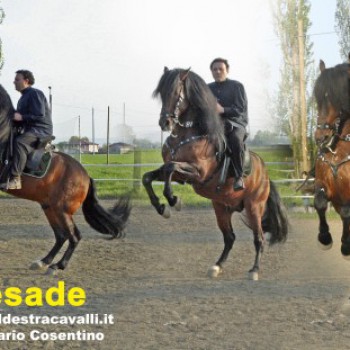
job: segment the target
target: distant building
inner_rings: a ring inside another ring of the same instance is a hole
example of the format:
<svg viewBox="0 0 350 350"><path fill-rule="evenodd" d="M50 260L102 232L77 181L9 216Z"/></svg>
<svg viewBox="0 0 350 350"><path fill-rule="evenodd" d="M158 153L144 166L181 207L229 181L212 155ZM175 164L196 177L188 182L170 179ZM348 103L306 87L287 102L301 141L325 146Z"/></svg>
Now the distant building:
<svg viewBox="0 0 350 350"><path fill-rule="evenodd" d="M121 142L117 142L109 145L109 151L110 153L123 154L131 152L133 152L135 147L133 145Z"/></svg>
<svg viewBox="0 0 350 350"><path fill-rule="evenodd" d="M82 141L81 143L77 142L73 143L65 143L63 146L63 152L70 154L85 153L98 153L99 149L99 144L90 142Z"/></svg>

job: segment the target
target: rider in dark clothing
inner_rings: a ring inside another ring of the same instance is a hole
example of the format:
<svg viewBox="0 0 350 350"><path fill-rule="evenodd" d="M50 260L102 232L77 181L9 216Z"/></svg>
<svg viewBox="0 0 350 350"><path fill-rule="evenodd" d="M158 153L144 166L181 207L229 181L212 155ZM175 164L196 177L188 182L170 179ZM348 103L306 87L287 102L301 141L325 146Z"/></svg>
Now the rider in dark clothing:
<svg viewBox="0 0 350 350"><path fill-rule="evenodd" d="M48 105L46 98L42 91L39 90L32 87L28 87L22 91L21 90L22 95L18 102L17 108L17 112L22 115L26 131L34 134L41 137L52 136L53 130L52 122Z"/></svg>
<svg viewBox="0 0 350 350"><path fill-rule="evenodd" d="M28 154L34 150L39 138L52 136L53 130L51 115L46 98L42 91L32 87L35 81L32 72L25 70L18 70L16 74L14 82L16 90L20 92L22 95L18 102L17 110L14 114L13 120L15 124L23 127L23 133L16 136L13 142L13 154L12 165L10 171L10 178L8 182L0 185L4 189L21 189L21 175L25 167Z"/></svg>
<svg viewBox="0 0 350 350"><path fill-rule="evenodd" d="M213 60L210 66L214 80L214 82L209 84L208 85L214 95L217 99L217 109L219 113L225 121L225 134L231 153L231 158L234 164L235 172L234 190L236 191L244 189L243 172L244 150L244 141L247 134L246 129L248 122L248 116L247 99L244 87L240 82L228 79L229 65L226 59L217 58Z"/></svg>

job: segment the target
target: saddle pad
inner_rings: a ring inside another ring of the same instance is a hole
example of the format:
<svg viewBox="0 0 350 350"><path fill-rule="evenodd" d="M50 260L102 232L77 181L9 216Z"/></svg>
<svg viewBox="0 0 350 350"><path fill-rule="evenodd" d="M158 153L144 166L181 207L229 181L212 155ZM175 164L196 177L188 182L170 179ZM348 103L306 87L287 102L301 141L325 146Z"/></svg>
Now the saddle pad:
<svg viewBox="0 0 350 350"><path fill-rule="evenodd" d="M38 162L35 168L30 168L26 167L23 172L25 174L34 177L41 178L45 176L50 165L51 164L52 154L51 152L44 152L40 160Z"/></svg>

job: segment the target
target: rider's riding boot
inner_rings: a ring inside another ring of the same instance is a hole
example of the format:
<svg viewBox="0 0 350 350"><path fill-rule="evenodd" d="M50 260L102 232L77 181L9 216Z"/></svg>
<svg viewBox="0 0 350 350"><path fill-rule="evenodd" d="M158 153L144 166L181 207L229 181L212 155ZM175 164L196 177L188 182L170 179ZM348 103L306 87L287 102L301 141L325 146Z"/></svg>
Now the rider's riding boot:
<svg viewBox="0 0 350 350"><path fill-rule="evenodd" d="M244 189L245 187L244 182L242 177L239 177L234 180L234 184L233 187L234 191L239 191Z"/></svg>
<svg viewBox="0 0 350 350"><path fill-rule="evenodd" d="M6 190L13 190L20 189L22 188L21 183L21 177L19 176L15 176L11 178L10 179L6 184L4 184L0 185L1 187L2 188ZM6 186L1 186L4 185Z"/></svg>

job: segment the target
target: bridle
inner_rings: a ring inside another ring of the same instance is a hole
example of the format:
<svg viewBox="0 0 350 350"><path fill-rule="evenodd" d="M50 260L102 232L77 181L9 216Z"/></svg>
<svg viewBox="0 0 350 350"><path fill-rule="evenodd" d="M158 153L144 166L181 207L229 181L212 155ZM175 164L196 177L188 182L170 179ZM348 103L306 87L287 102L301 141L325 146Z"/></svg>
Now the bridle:
<svg viewBox="0 0 350 350"><path fill-rule="evenodd" d="M340 110L338 115L333 123L318 123L316 127L319 130L330 130L331 134L325 137L321 142L317 142L317 145L320 152L324 151L328 151L332 153L332 154L336 154L336 151L333 149L337 141L342 140L340 141L350 142L350 134L348 134L341 136L344 121L347 119L344 115L345 114L343 110Z"/></svg>
<svg viewBox="0 0 350 350"><path fill-rule="evenodd" d="M184 101L188 102L187 101L184 91L184 83L180 82L181 86L180 87L179 94L177 98L177 100L175 104L174 110L172 113L166 112L161 111L161 118L171 119L172 123L170 124L171 126L171 132L170 136L174 137L178 137L178 135L173 134L173 130L175 126L178 126L182 128L191 128L195 125L193 121L189 121L181 122L180 119L189 106L189 104L185 104L185 107L183 107Z"/></svg>
<svg viewBox="0 0 350 350"><path fill-rule="evenodd" d="M193 135L187 136L179 141L174 145L170 142L169 138L178 138L179 135L175 134L174 130L176 126L187 129L194 128L196 123L193 121L186 121L182 122L180 119L185 113L191 105L187 99L185 95L185 88L184 83L182 80L180 83L181 85L178 94L174 109L172 113L161 111L161 118L170 119L171 120L170 127L170 136L166 140L164 144L168 149L171 155L172 159L176 159L175 158L177 151L185 145L205 139L209 136L205 135Z"/></svg>
<svg viewBox="0 0 350 350"><path fill-rule="evenodd" d="M332 153L333 154L335 154L335 151L333 151L332 147L336 136L338 136L339 123L338 121L338 117L334 123L318 123L316 127L317 130L322 130L320 131L326 130L330 130L332 134L323 137L322 141L316 142L319 151L328 151Z"/></svg>

